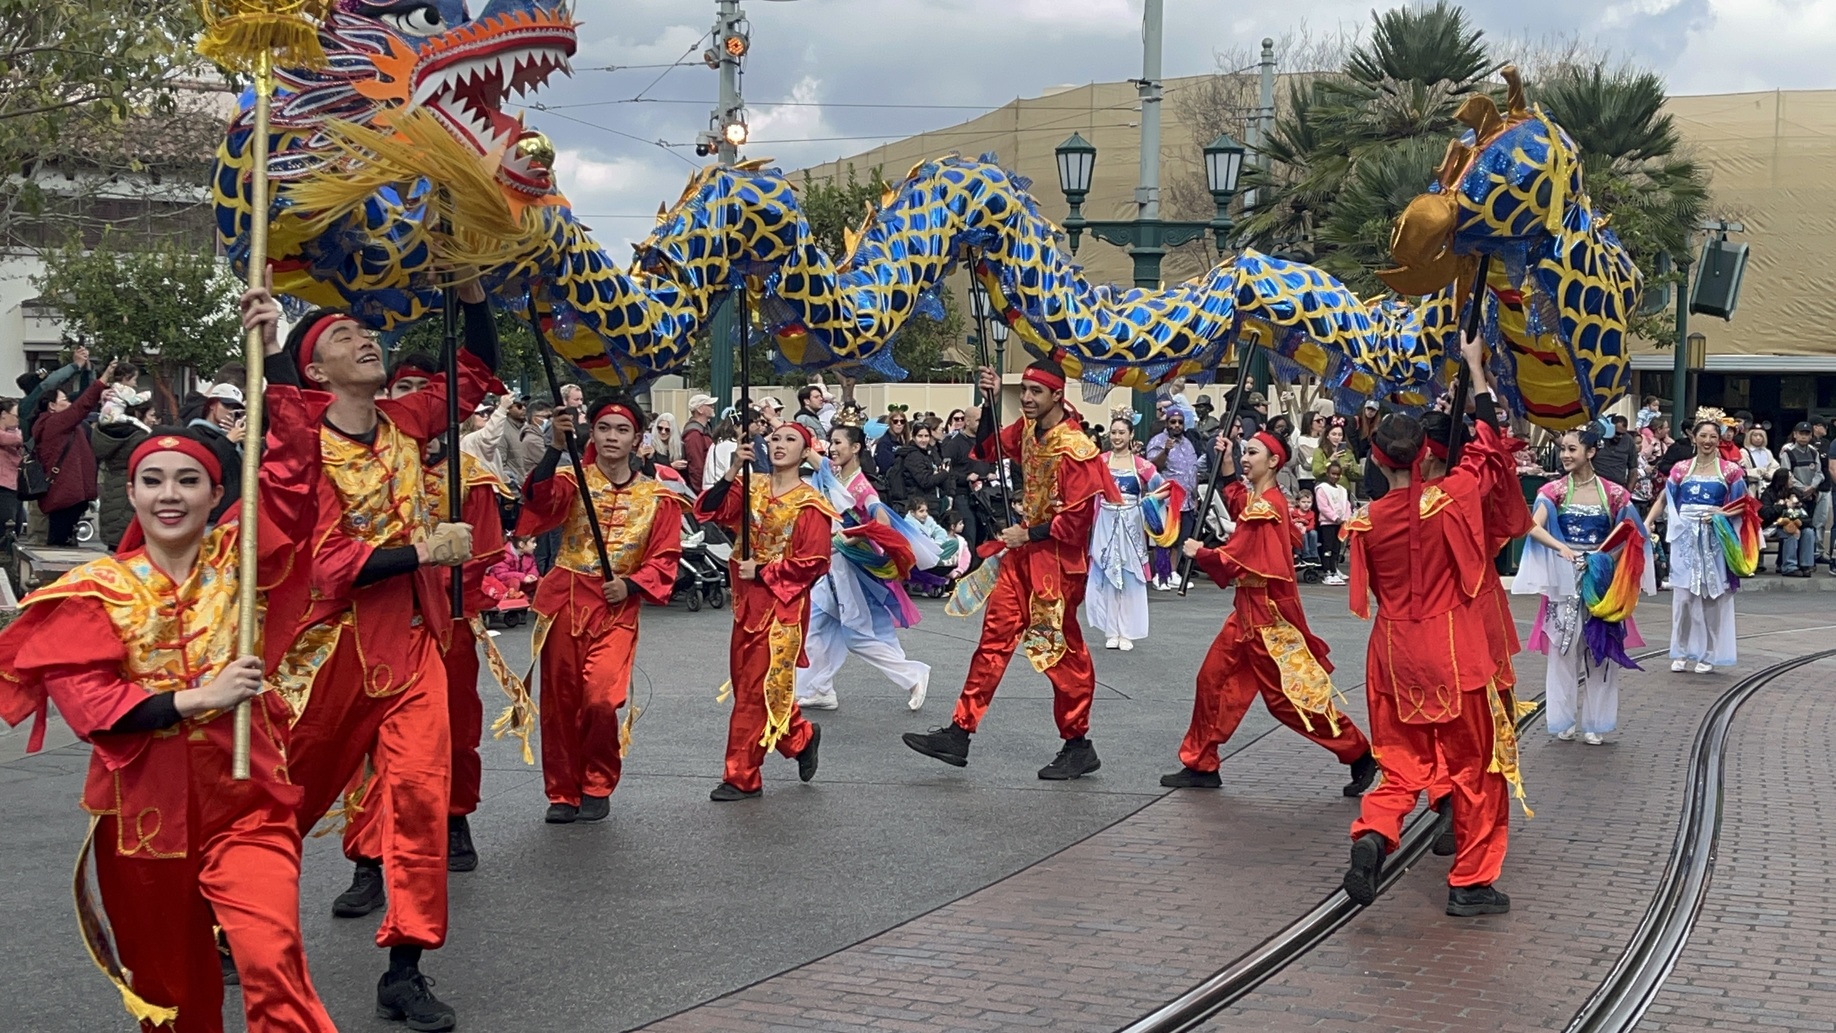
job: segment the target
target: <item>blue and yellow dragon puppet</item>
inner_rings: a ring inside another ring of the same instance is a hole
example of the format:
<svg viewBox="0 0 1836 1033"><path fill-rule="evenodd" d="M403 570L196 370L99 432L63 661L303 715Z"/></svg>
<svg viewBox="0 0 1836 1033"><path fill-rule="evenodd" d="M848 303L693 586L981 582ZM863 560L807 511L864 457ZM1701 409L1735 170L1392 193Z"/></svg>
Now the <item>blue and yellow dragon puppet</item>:
<svg viewBox="0 0 1836 1033"><path fill-rule="evenodd" d="M270 139L270 252L277 290L303 303L344 307L378 330L396 330L439 310L440 281L454 270L478 276L499 303L544 312L558 353L605 384L636 385L683 367L694 335L728 290L753 291L757 324L789 367L898 375L889 342L909 318L934 311L945 274L967 262L1018 337L1092 385L1149 388L1180 374L1205 380L1242 345L1259 346L1323 380L1343 398L1383 395L1418 404L1440 389L1466 285L1433 245L1416 257L1427 272L1423 301L1356 298L1341 282L1313 267L1247 251L1190 280L1155 291L1090 284L1019 178L992 160L949 156L921 164L894 185L837 257L818 248L786 176L757 162L698 171L628 264L615 263L572 212L551 177L552 147L504 106L568 69L576 44L572 5L562 0L490 0L474 15L461 0L339 0L318 30L328 68L279 71ZM1442 250L1464 257L1482 249L1524 256L1500 264L1491 299L1513 298L1526 315L1516 331L1503 311L1486 322L1532 356L1559 351L1592 379L1579 391L1589 412L1623 389L1623 312L1590 286L1577 298L1565 287L1570 250L1614 249L1590 222L1571 145L1550 122L1527 113L1503 132L1474 138L1471 164L1506 182L1504 199L1480 192L1483 217L1468 218L1470 172L1458 181L1457 228ZM250 126L246 113L233 122L220 150L214 185L219 233L234 265L247 265ZM1520 357L1515 380L1527 404L1534 394ZM1541 151L1527 151L1512 138L1540 133ZM1489 159L1501 145L1513 148L1509 162Z"/></svg>

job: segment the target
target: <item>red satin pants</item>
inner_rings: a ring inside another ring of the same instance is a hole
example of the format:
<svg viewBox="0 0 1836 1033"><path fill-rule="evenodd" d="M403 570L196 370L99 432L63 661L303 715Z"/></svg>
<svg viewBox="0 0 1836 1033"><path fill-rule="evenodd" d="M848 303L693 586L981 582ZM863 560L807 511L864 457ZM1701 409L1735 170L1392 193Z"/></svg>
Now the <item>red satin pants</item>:
<svg viewBox="0 0 1836 1033"><path fill-rule="evenodd" d="M479 750L483 733L483 705L479 688L480 669L479 644L468 619L453 622L451 644L444 657L451 742L451 786L448 814L453 817L468 815L476 810L481 795L482 765Z"/></svg>
<svg viewBox="0 0 1836 1033"><path fill-rule="evenodd" d="M451 797L452 749L444 666L435 639L420 626L401 631L409 636L413 670L408 687L393 695L374 698L363 691L364 672L353 637L347 630L315 679L305 711L293 729L289 758L291 778L306 792L298 827L308 831L333 805L370 757L376 776L344 835L345 851L349 857L381 857L388 900L387 916L376 933L377 946L441 947L447 931L447 818Z"/></svg>
<svg viewBox="0 0 1836 1033"><path fill-rule="evenodd" d="M1021 640L1029 619L1030 582L1023 562L1008 562L1004 556L985 607L982 631L952 721L971 733L976 731ZM1062 739L1071 740L1088 734L1091 707L1095 690L1094 668L1076 616L1084 595L1086 580L1082 575L1063 579L1065 594L1062 628L1066 648L1057 663L1045 672L1054 692L1053 714Z"/></svg>
<svg viewBox="0 0 1836 1033"><path fill-rule="evenodd" d="M543 775L548 801L578 806L583 795L608 796L615 790L622 772L619 709L627 704L638 628L612 626L600 637L570 635L568 614L564 611L550 628L541 648L539 705Z"/></svg>
<svg viewBox="0 0 1836 1033"><path fill-rule="evenodd" d="M1382 781L1363 796L1361 817L1350 827L1353 839L1370 830L1383 835L1391 851L1398 845L1403 821L1415 808L1419 795L1436 781L1437 757L1445 766L1446 778L1452 785L1457 852L1447 880L1454 887L1489 885L1497 880L1507 850L1510 790L1504 775L1486 771L1492 759L1494 731L1486 694L1489 688L1465 693L1459 718L1437 724L1406 724L1400 721L1391 694L1368 691L1373 752L1382 770Z"/></svg>
<svg viewBox="0 0 1836 1033"><path fill-rule="evenodd" d="M1209 772L1219 770L1218 749L1229 740L1259 694L1270 713L1283 724L1333 753L1342 764L1351 764L1371 749L1367 739L1345 714L1337 715L1339 732L1335 735L1323 716L1307 715L1313 729L1308 730L1297 710L1282 691L1279 668L1261 643L1233 613L1211 646L1198 672L1192 720L1180 749L1180 762L1190 769Z"/></svg>
<svg viewBox="0 0 1836 1033"><path fill-rule="evenodd" d="M740 790L750 792L762 788L761 766L767 750L760 744L768 720L764 687L770 664L769 632L747 632L739 622L735 622L730 645L730 668L733 697L725 759L724 780ZM793 701L789 728L774 746L778 753L788 758L795 758L808 744L814 730Z"/></svg>

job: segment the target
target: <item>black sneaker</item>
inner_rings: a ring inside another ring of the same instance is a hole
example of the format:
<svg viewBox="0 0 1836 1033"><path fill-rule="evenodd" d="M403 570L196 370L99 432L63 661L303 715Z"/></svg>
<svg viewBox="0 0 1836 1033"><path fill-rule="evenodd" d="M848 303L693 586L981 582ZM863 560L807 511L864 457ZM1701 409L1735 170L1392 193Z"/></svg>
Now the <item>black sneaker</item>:
<svg viewBox="0 0 1836 1033"><path fill-rule="evenodd" d="M1038 771L1038 777L1043 780L1072 780L1100 769L1101 763L1092 745L1085 736L1072 740L1067 740L1053 761Z"/></svg>
<svg viewBox="0 0 1836 1033"><path fill-rule="evenodd" d="M478 862L476 850L470 834L468 817L461 815L448 817L448 860L447 865L449 872L469 872L476 869Z"/></svg>
<svg viewBox="0 0 1836 1033"><path fill-rule="evenodd" d="M1457 842L1455 836L1453 816L1453 801L1451 795L1430 806L1439 814L1437 835L1430 849L1435 856L1453 856L1457 851Z"/></svg>
<svg viewBox="0 0 1836 1033"><path fill-rule="evenodd" d="M1181 771L1161 776L1159 781L1161 786L1169 788L1221 788L1221 777L1218 771L1201 771L1188 767L1182 767Z"/></svg>
<svg viewBox="0 0 1836 1033"><path fill-rule="evenodd" d="M953 724L924 733L903 733L902 740L908 747L922 754L958 767L966 767L970 733L957 724Z"/></svg>
<svg viewBox="0 0 1836 1033"><path fill-rule="evenodd" d="M1350 764L1351 781L1342 788L1343 795L1347 797L1358 797L1371 787L1379 773L1379 766L1369 751Z"/></svg>
<svg viewBox="0 0 1836 1033"><path fill-rule="evenodd" d="M815 776L818 769L818 752L822 731L821 725L811 722L812 732L807 745L796 757L798 765L799 777L802 782L809 783Z"/></svg>
<svg viewBox="0 0 1836 1033"><path fill-rule="evenodd" d="M584 822L595 822L605 819L609 814L609 796L595 796L588 794L583 794L577 810L577 820Z"/></svg>
<svg viewBox="0 0 1836 1033"><path fill-rule="evenodd" d="M336 898L332 910L334 917L352 918L365 916L384 906L386 902L385 890L380 860L365 860L356 862L352 883L349 888Z"/></svg>
<svg viewBox="0 0 1836 1033"><path fill-rule="evenodd" d="M414 969L404 973L386 972L378 984L376 1017L405 1023L409 1029L423 1033L437 1033L453 1030L456 1025L456 1013L452 1007L439 1000L432 992L434 981Z"/></svg>
<svg viewBox="0 0 1836 1033"><path fill-rule="evenodd" d="M1510 903L1507 895L1497 890L1491 885L1467 887L1450 887L1447 906L1445 913L1450 916L1463 917L1509 913Z"/></svg>
<svg viewBox="0 0 1836 1033"><path fill-rule="evenodd" d="M710 800L714 802L731 802L758 797L762 795L762 788L750 791L744 791L723 780L710 794Z"/></svg>
<svg viewBox="0 0 1836 1033"><path fill-rule="evenodd" d="M1384 857L1387 851L1385 839L1377 832L1366 832L1355 840L1351 849L1350 865L1343 879L1343 889L1353 902L1361 906L1368 906L1376 899Z"/></svg>
<svg viewBox="0 0 1836 1033"><path fill-rule="evenodd" d="M549 824L567 824L575 822L579 816L580 809L577 805L556 802L549 805L545 814L544 821Z"/></svg>

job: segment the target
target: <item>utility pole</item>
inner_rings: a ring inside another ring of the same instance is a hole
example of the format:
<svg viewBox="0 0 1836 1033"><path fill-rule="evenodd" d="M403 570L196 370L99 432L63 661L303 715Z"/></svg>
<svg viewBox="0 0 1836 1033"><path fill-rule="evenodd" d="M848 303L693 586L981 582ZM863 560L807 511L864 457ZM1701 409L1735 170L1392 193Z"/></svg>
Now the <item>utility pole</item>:
<svg viewBox="0 0 1836 1033"><path fill-rule="evenodd" d="M1144 52L1142 78L1136 81L1140 105L1139 183L1135 193L1138 222L1158 221L1160 217L1159 170L1161 146L1163 17L1164 0L1145 0L1143 31ZM1160 266L1167 249L1157 241L1141 241L1132 250L1135 286L1151 290L1160 287Z"/></svg>
<svg viewBox="0 0 1836 1033"><path fill-rule="evenodd" d="M743 62L749 50L749 26L737 0L717 0L717 17L712 33L713 45L704 55L704 61L719 73L718 102L709 119L709 129L702 134L696 149L699 156L713 155L724 165L737 164L739 151L748 134L741 83ZM711 360L711 393L724 406L732 403L734 359L740 340L732 303L723 300L714 312L710 328Z"/></svg>

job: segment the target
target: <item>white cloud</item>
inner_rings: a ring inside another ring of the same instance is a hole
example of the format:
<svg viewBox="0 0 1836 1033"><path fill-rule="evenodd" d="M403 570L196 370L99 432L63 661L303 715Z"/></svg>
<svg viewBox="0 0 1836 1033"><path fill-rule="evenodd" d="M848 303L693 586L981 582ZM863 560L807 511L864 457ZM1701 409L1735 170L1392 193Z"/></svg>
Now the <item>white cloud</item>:
<svg viewBox="0 0 1836 1033"><path fill-rule="evenodd" d="M1831 50L1836 50L1836 5L1828 2L1794 2L1790 0L1711 0L1709 18L1692 27L1668 75L1671 90L1680 93L1705 93L1784 89L1828 88L1836 84L1830 61Z"/></svg>

